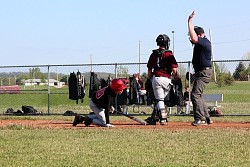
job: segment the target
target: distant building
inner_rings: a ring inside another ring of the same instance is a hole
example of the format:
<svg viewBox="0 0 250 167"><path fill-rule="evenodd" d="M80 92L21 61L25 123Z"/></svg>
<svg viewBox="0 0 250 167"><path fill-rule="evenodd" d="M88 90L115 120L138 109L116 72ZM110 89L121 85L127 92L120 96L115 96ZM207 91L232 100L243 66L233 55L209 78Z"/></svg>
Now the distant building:
<svg viewBox="0 0 250 167"><path fill-rule="evenodd" d="M11 86L0 86L0 94L15 94L20 93L21 87L18 85L13 85Z"/></svg>
<svg viewBox="0 0 250 167"><path fill-rule="evenodd" d="M60 88L64 86L65 84L65 82L61 82L57 80L53 79L49 79L49 83L48 82L48 80L44 79L46 80L38 79L28 79L24 81L24 86L34 86L45 85L54 86Z"/></svg>

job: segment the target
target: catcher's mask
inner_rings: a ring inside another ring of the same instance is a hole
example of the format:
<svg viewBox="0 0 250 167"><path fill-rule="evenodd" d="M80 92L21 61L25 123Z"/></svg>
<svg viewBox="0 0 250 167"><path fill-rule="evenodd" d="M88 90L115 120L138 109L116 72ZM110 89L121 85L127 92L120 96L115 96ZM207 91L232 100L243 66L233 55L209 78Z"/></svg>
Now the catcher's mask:
<svg viewBox="0 0 250 167"><path fill-rule="evenodd" d="M169 50L170 42L170 38L165 34L160 34L156 39L157 46L165 46L167 50L168 48Z"/></svg>

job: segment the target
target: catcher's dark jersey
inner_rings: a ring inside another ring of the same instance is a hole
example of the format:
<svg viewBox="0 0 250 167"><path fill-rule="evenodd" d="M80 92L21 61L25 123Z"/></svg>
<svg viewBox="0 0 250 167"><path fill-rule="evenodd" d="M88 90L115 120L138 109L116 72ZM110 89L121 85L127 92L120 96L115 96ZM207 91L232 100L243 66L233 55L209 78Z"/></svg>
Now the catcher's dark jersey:
<svg viewBox="0 0 250 167"><path fill-rule="evenodd" d="M103 108L108 111L110 110L110 108L113 104L113 99L116 95L116 93L112 91L113 90L109 87L111 86L107 86L95 92L94 93L92 96L92 100L96 105L97 106L101 108Z"/></svg>
<svg viewBox="0 0 250 167"><path fill-rule="evenodd" d="M153 75L158 76L166 77L170 78L171 76L172 68L177 68L178 66L175 58L171 51L164 51L160 56L158 50L157 48L157 50L153 50L153 53L151 54L147 64L147 68L149 69L153 69Z"/></svg>

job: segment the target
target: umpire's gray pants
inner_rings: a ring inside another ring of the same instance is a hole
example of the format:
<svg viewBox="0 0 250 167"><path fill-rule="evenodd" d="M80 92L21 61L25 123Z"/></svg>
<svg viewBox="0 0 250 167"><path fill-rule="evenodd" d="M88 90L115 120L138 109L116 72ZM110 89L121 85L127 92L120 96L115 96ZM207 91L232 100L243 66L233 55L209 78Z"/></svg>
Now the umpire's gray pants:
<svg viewBox="0 0 250 167"><path fill-rule="evenodd" d="M195 73L195 77L194 81L193 86L191 97L192 103L193 104L194 118L196 120L202 120L204 121L207 120L205 119L210 117L208 111L207 106L203 98L203 94L205 87L209 82L211 78L212 73L212 69L208 69L206 70L202 70Z"/></svg>

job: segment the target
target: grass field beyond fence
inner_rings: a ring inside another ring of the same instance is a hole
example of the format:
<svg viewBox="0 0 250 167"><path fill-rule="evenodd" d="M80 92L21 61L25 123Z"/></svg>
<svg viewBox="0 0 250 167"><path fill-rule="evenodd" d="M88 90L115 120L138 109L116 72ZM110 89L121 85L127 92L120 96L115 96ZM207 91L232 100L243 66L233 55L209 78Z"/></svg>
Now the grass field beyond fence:
<svg viewBox="0 0 250 167"><path fill-rule="evenodd" d="M51 93L49 97L50 100L48 102L48 94L45 86L38 86L34 88L32 87L25 88L26 92L19 94L1 94L0 97L1 98L0 109L3 113L9 108L13 108L15 111L19 109L24 105L32 106L36 109L46 114L48 113L48 106L50 110L49 113L52 114L62 114L68 110L74 111L78 113L86 114L90 112L88 105L89 103L88 90L82 104L80 100L77 105L75 100L70 100L68 96L68 87L66 86L60 89L51 87ZM215 94L219 93L224 95L224 99L223 102L219 102L220 108L224 114L250 114L250 81L242 81L240 82L236 82L230 86L218 87L218 85L212 82L205 88L205 93L211 94ZM146 108L141 106L134 109L131 105L129 108L129 113L133 113L135 114L143 111L150 114L152 110L150 106L146 106Z"/></svg>

